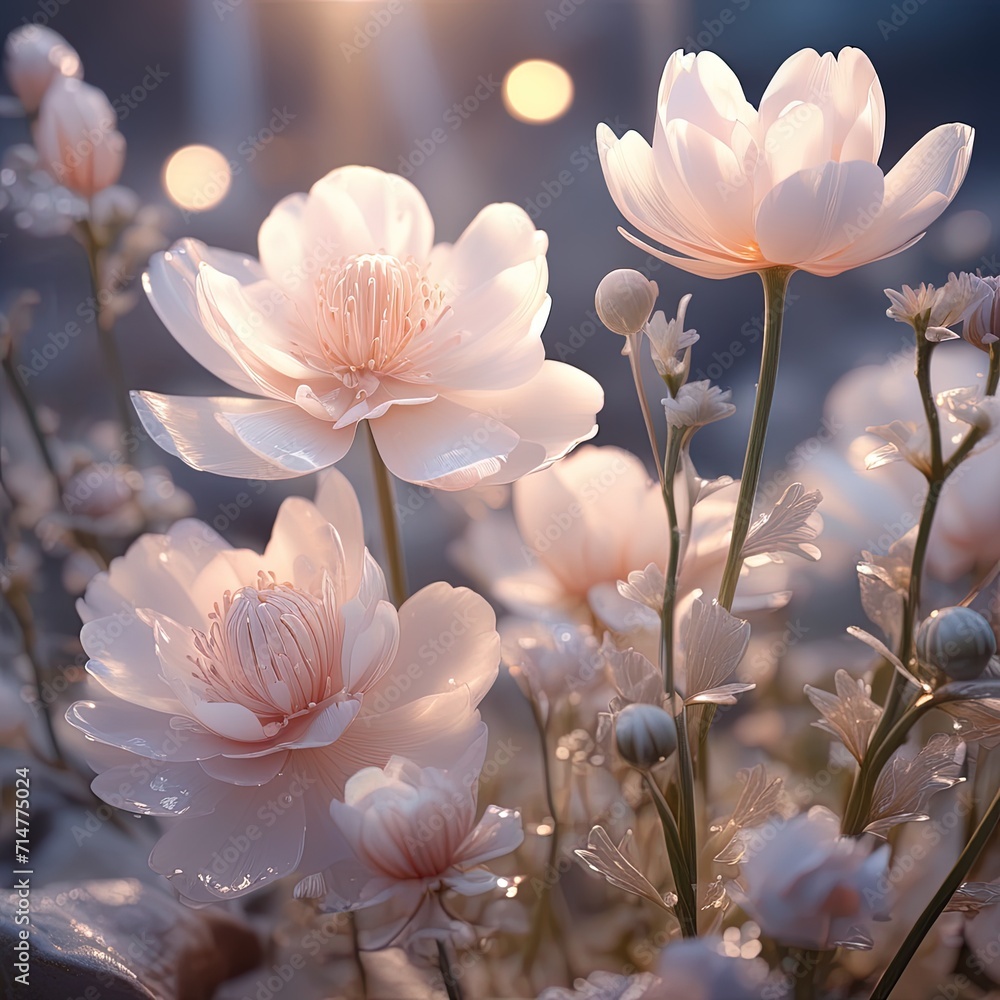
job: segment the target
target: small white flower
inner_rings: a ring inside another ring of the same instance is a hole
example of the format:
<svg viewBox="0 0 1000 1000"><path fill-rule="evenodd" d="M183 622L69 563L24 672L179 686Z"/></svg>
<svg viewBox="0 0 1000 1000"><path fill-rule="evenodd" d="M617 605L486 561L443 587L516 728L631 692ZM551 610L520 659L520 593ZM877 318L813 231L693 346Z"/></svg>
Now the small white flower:
<svg viewBox="0 0 1000 1000"><path fill-rule="evenodd" d="M660 376L666 380L679 379L684 376L686 367L686 355L682 358L682 353L686 351L700 339L695 329L685 330L685 316L687 307L692 297L690 293L680 299L675 318L668 321L663 310L654 313L646 327L646 333L650 342L652 360Z"/></svg>
<svg viewBox="0 0 1000 1000"><path fill-rule="evenodd" d="M930 476L931 470L929 449L930 445L929 434L926 425L910 421L893 420L890 424L866 427L866 431L883 439L887 443L871 452L865 457L865 468L870 471L894 462L905 461L925 474Z"/></svg>
<svg viewBox="0 0 1000 1000"><path fill-rule="evenodd" d="M984 294L982 300L967 314L962 331L962 337L972 345L984 351L988 351L990 345L1000 339L1000 298L997 293L1000 288L1000 276L973 277L973 283L989 289L989 295Z"/></svg>
<svg viewBox="0 0 1000 1000"><path fill-rule="evenodd" d="M722 390L717 386L712 386L708 380L701 380L681 386L675 398L666 397L662 400L668 424L673 427L684 427L697 428L730 416L735 412L736 408L731 402L732 390Z"/></svg>
<svg viewBox="0 0 1000 1000"><path fill-rule="evenodd" d="M950 328L963 322L992 295L992 290L971 273L963 272L958 275L952 272L944 286L939 288L922 283L916 290L905 284L899 292L892 289L885 289L885 293L892 304L886 313L891 319L914 326L925 325L925 339L935 342L959 338Z"/></svg>

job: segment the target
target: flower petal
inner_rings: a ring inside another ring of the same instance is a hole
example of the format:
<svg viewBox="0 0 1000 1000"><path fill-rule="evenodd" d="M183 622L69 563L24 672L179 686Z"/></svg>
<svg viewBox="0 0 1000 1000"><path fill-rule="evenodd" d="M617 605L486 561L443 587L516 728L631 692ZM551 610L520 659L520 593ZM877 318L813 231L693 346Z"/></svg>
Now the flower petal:
<svg viewBox="0 0 1000 1000"><path fill-rule="evenodd" d="M407 700L413 700L468 685L473 704L478 704L497 678L500 658L500 641L496 629L496 616L487 601L467 588L455 588L444 582L437 582L421 589L404 603L399 611L399 646L392 667L368 693L367 698L387 697L389 705L396 702L404 684Z"/></svg>
<svg viewBox="0 0 1000 1000"><path fill-rule="evenodd" d="M501 471L503 464L520 440L517 434L498 419L443 398L438 398L432 402L412 407L393 407L370 424L380 454L392 473L404 481L448 490L465 489Z"/></svg>
<svg viewBox="0 0 1000 1000"><path fill-rule="evenodd" d="M829 258L812 264L808 269L813 273L828 276L894 254L911 245L944 210L953 199L964 179L972 152L974 130L967 125L955 123L939 126L928 133L908 151L885 177L885 196L881 208L867 226L859 224L851 244Z"/></svg>
<svg viewBox="0 0 1000 1000"><path fill-rule="evenodd" d="M342 248L348 253L386 253L401 259L412 257L419 262L426 261L433 243L433 221L426 203L417 188L405 178L370 167L353 165L335 169L313 185L306 208L307 214L313 210L314 202L318 201L328 209L341 207L339 195L346 195L357 207L368 231L370 244L357 249Z"/></svg>
<svg viewBox="0 0 1000 1000"><path fill-rule="evenodd" d="M494 423L498 421L518 434L520 442L500 469L484 478L486 483L510 483L563 457L578 444L597 434L596 415L604 405L604 393L600 383L583 371L562 362L546 360L535 376L517 388L485 392L451 392L448 399L479 411Z"/></svg>
<svg viewBox="0 0 1000 1000"><path fill-rule="evenodd" d="M209 247L197 240L183 239L164 252L153 255L143 278L143 287L154 309L175 339L198 363L235 388L249 392L257 392L257 386L226 348L203 323L198 307L195 289L199 268L206 263L246 284L257 281L263 276L259 263L249 256Z"/></svg>
<svg viewBox="0 0 1000 1000"><path fill-rule="evenodd" d="M286 764L289 754L287 750L279 751L256 757L229 757L221 755L200 761L200 765L207 775L227 784L243 786L258 786L263 785L274 779Z"/></svg>
<svg viewBox="0 0 1000 1000"><path fill-rule="evenodd" d="M767 260L777 264L804 265L837 253L849 245L865 213L882 204L884 179L881 170L873 164L862 161L840 163L830 161L819 167L810 167L794 173L771 190L760 203L756 220L756 233L761 252Z"/></svg>
<svg viewBox="0 0 1000 1000"><path fill-rule="evenodd" d="M226 397L190 397L168 396L150 392L138 392L131 395L144 427L158 445L195 468L233 477L269 480L297 477L331 465L346 454L353 439L354 427L336 431L292 404L267 400Z"/></svg>
<svg viewBox="0 0 1000 1000"><path fill-rule="evenodd" d="M302 796L290 795L282 802L283 789L272 783L258 788L235 788L222 798L213 814L187 819L171 827L154 847L149 860L150 868L167 878L183 897L197 903L209 903L236 898L273 882L295 871L302 854L306 830L303 820Z"/></svg>
<svg viewBox="0 0 1000 1000"><path fill-rule="evenodd" d="M109 746L119 747L141 756L160 760L193 761L216 755L231 749L231 745L223 738L213 733L192 727L188 719L181 720L185 725L175 728L172 723L176 717L119 701L77 701L67 712L67 720L90 737Z"/></svg>
<svg viewBox="0 0 1000 1000"><path fill-rule="evenodd" d="M196 763L160 763L146 760L112 767L98 775L91 784L91 788L98 797L112 806L145 815L172 817L188 815L202 815L213 811L225 789Z"/></svg>

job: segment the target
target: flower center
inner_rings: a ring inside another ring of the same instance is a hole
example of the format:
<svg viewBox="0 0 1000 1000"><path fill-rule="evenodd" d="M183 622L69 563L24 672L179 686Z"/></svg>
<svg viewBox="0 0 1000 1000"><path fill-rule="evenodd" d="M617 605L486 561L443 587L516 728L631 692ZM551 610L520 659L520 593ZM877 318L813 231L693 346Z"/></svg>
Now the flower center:
<svg viewBox="0 0 1000 1000"><path fill-rule="evenodd" d="M318 278L319 310L319 342L323 357L348 388L359 388L367 394L379 375L415 375L412 368L420 349L418 338L441 317L445 292L438 286L433 285L411 257L404 261L387 254L363 254L340 259L322 270Z"/></svg>
<svg viewBox="0 0 1000 1000"><path fill-rule="evenodd" d="M311 710L344 687L340 666L340 637L334 616L323 600L285 584L279 584L261 574L255 587L244 587L234 593L227 590L209 617L213 621L209 634L195 643L202 656L195 661L207 700L239 703L254 712L266 727L277 731L287 719Z"/></svg>

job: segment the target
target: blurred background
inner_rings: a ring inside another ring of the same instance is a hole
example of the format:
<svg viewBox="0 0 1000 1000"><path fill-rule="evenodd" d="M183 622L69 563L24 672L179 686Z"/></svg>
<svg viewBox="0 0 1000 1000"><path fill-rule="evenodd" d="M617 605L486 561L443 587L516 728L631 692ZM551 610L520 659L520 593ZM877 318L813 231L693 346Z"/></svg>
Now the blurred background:
<svg viewBox="0 0 1000 1000"><path fill-rule="evenodd" d="M739 474L759 355L760 287L755 276L710 283L649 259L615 232L621 220L604 185L593 139L597 122L651 136L657 85L666 58L677 48L715 51L734 68L753 104L782 60L802 46L835 51L848 44L866 50L880 74L888 107L884 169L931 127L958 119L978 128L970 175L953 205L919 245L900 256L828 280L796 275L767 462L772 472L786 463L798 443L822 432L823 397L840 375L857 364L883 361L912 341L909 330L885 318L884 286L944 280L949 270L1000 271L1000 144L991 71L1000 6L988 0L947 4L942 0L654 0L188 0L157 4L132 0L6 0L0 22L3 34L27 22L46 24L66 37L82 56L86 79L109 94L129 147L122 183L171 210L170 238L191 235L214 245L255 253L256 229L275 202L341 164L368 164L406 175L421 189L435 217L438 239L452 241L483 205L496 200L519 203L549 235L553 310L544 337L549 354L599 376L608 394L597 443L623 445L645 457L641 423L620 341L596 323L592 293L603 274L616 267L638 267L659 283L662 307L671 316L681 294L694 292L687 322L701 333L693 368L734 391L739 414L699 436L701 472ZM86 261L70 238L37 239L7 218L0 246L2 289L35 288L43 298L23 353L65 323L88 293ZM168 392L213 393L221 388L182 351L143 299L117 326L130 386ZM114 412L93 341L80 336L31 386L36 399L59 409L65 431ZM407 528L414 585L448 575L443 544L462 527L454 508L427 504L417 530ZM161 456L207 520L234 495L232 481L197 474L168 456ZM265 537L273 514L286 492L311 492L308 480L271 485L230 533L237 540ZM24 120L2 119L0 146L29 139ZM344 466L363 491L368 489L363 451ZM730 352L734 342L748 347L738 358Z"/></svg>

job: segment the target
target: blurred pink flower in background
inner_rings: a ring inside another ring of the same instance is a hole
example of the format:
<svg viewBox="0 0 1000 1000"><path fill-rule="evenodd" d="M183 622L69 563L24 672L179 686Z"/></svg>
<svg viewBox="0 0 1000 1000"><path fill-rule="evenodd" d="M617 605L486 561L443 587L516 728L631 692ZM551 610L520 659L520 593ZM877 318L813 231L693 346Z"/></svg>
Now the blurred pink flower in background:
<svg viewBox="0 0 1000 1000"><path fill-rule="evenodd" d="M849 837L839 837L839 819L825 807L816 807L789 820L747 831L747 852L740 860L741 887L730 887L730 895L760 926L764 934L785 945L814 949L871 947L870 921L884 918L891 901L886 873L891 849L887 844L872 851L869 843Z"/></svg>
<svg viewBox="0 0 1000 1000"><path fill-rule="evenodd" d="M260 261L186 240L153 259L144 283L155 308L178 342L199 362L235 388L267 398L184 397L145 392L132 394L141 418L156 442L194 467L226 475L268 479L290 478L330 466L347 454L360 421L368 420L382 459L397 478L452 491L484 483L507 483L550 463L596 432L595 415L603 404L603 392L596 380L567 364L545 360L540 335L548 313L546 239L518 206L496 203L483 209L455 244L433 244L434 224L421 194L405 178L354 165L334 170L305 193L283 198L262 225L258 237Z"/></svg>
<svg viewBox="0 0 1000 1000"><path fill-rule="evenodd" d="M483 725L477 739L465 754L444 770L421 766L395 755L384 768L364 768L347 781L343 801L333 800L330 809L333 820L353 855L298 883L297 896L324 897L326 908L339 911L365 908L391 900L396 919L381 921L364 945L371 948L387 947L405 927L407 935L448 933L451 922L434 897L443 888L470 897L512 884L513 879L500 879L482 866L485 862L514 851L523 841L521 818L517 811L490 805L480 821L476 822L478 781L487 749L487 731Z"/></svg>
<svg viewBox="0 0 1000 1000"><path fill-rule="evenodd" d="M633 130L619 140L607 125L597 126L598 147L608 189L624 217L646 235L685 256L664 252L621 230L628 240L673 265L704 277L723 278L783 264L827 277L896 253L911 245L950 203L964 179L972 149L973 129L963 124L943 124L922 137L887 175L876 165L883 145L885 114L882 86L868 57L856 48L843 48L838 56L805 48L785 60L767 87L757 110L747 102L737 76L713 51L671 54L660 82L652 147Z"/></svg>
<svg viewBox="0 0 1000 1000"><path fill-rule="evenodd" d="M71 77L57 77L47 89L42 100L34 132L35 143L41 164L62 186L88 199L116 182L124 166L126 143L121 133L117 131L117 115L104 93L98 89Z"/></svg>
<svg viewBox="0 0 1000 1000"><path fill-rule="evenodd" d="M317 871L335 859L340 841L329 815L329 804L359 768L383 765L396 753L424 764L445 765L465 751L480 729L477 705L497 675L500 643L490 605L473 592L437 582L416 593L397 611L389 602L381 571L364 548L360 508L347 480L332 470L322 484L315 503L293 497L282 503L265 553L230 548L209 526L193 520L178 521L166 535L145 535L91 583L79 604L88 669L107 691L72 707L67 717L90 738L120 751L104 751L95 757L94 791L108 803L137 812L180 819L156 845L149 862L187 899L202 903L238 896L295 870Z"/></svg>
<svg viewBox="0 0 1000 1000"><path fill-rule="evenodd" d="M513 489L513 523L499 515L473 522L453 551L461 567L511 610L522 614L565 615L593 614L613 630L625 632L656 623L656 617L619 593L617 583L653 564L664 570L670 546L666 515L660 491L637 456L616 447L585 446L555 466L516 483ZM682 562L679 585L682 596L698 588L715 592L728 549L737 485L729 484L696 504ZM753 570L754 582L744 581L735 608L760 607L754 598L777 581L774 573L767 576L763 591L757 582L766 579Z"/></svg>
<svg viewBox="0 0 1000 1000"><path fill-rule="evenodd" d="M36 113L47 89L59 76L82 78L83 68L78 54L61 35L51 29L39 24L26 24L8 34L4 48L4 67L7 80L28 114Z"/></svg>

